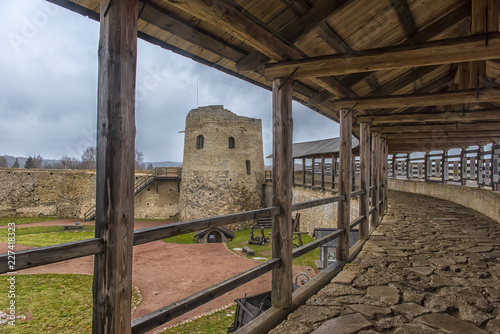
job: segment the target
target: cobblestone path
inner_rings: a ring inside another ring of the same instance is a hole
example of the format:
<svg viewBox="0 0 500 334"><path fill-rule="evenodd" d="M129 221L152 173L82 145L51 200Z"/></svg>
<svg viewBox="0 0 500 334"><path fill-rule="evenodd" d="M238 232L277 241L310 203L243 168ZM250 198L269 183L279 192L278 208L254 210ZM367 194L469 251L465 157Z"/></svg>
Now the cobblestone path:
<svg viewBox="0 0 500 334"><path fill-rule="evenodd" d="M454 203L426 196L390 191L389 196L389 210L357 258L344 269L331 283L310 299L270 333L275 334L331 333L336 334L359 333L393 333L402 334L461 333L465 334L486 333L500 333L500 225L483 215Z"/></svg>

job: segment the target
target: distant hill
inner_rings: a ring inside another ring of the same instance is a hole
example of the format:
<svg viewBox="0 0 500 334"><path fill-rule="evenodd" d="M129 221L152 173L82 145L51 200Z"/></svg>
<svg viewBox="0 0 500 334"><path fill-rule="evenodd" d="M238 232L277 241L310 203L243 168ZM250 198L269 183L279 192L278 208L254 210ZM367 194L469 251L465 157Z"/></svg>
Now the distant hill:
<svg viewBox="0 0 500 334"><path fill-rule="evenodd" d="M153 164L153 167L182 167L182 162L166 161L162 161L160 162L145 162L146 167L147 166L151 163ZM7 161L9 167L11 167L15 161L16 158L17 158L20 166L20 168L24 168L24 165L28 157L16 157L12 156L8 155L4 155ZM59 163L61 159L44 159L44 164L48 165L46 164L54 165L54 163Z"/></svg>
<svg viewBox="0 0 500 334"><path fill-rule="evenodd" d="M147 166L151 163L153 164L153 167L182 167L182 162L167 161L164 161L160 162L145 162L146 167Z"/></svg>

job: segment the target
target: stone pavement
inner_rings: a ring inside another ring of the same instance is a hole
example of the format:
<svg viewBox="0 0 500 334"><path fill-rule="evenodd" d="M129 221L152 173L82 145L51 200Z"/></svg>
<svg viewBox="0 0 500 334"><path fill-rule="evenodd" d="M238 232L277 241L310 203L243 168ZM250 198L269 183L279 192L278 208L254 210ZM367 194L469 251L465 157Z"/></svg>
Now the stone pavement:
<svg viewBox="0 0 500 334"><path fill-rule="evenodd" d="M429 334L434 333L500 333L500 225L483 215L454 203L426 196L389 191L389 209L382 222L366 243L363 250L353 262L346 265L344 269L331 283L310 299L270 333L277 334L331 333L336 334L361 333Z"/></svg>

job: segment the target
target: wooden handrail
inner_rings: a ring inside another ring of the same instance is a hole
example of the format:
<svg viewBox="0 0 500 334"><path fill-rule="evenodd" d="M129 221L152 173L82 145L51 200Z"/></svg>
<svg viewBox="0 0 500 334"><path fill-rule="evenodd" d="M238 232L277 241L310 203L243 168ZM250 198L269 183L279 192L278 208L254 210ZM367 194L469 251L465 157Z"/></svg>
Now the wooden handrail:
<svg viewBox="0 0 500 334"><path fill-rule="evenodd" d="M228 292L272 270L281 264L281 259L274 258L253 268L206 289L200 291L190 296L136 319L132 321L132 334L144 333L157 327L172 319L181 315L214 299L219 296Z"/></svg>
<svg viewBox="0 0 500 334"><path fill-rule="evenodd" d="M294 259L303 255L317 248L330 241L338 238L343 235L345 231L344 229L340 229L333 232L321 238L302 246L297 248L292 251L292 258Z"/></svg>
<svg viewBox="0 0 500 334"><path fill-rule="evenodd" d="M350 229L352 229L366 220L365 216L361 216L356 219L352 221L351 221L350 225Z"/></svg>
<svg viewBox="0 0 500 334"><path fill-rule="evenodd" d="M302 202L296 203L295 202L292 206L292 211L296 211L313 207L328 204L345 200L345 196L341 195L337 195L339 196L336 196L320 199Z"/></svg>
<svg viewBox="0 0 500 334"><path fill-rule="evenodd" d="M355 191L351 193L351 198L358 197L366 193L366 190L365 189L362 189Z"/></svg>
<svg viewBox="0 0 500 334"><path fill-rule="evenodd" d="M8 259L10 255L7 253L0 255L0 274L39 266L63 261L90 255L99 254L104 250L104 244L102 239L98 238L94 238L84 240L61 244L43 247L15 252L15 264L14 268L9 267Z"/></svg>
<svg viewBox="0 0 500 334"><path fill-rule="evenodd" d="M196 231L229 224L254 219L263 216L274 216L280 213L280 207L270 207L268 208L255 210L238 213L206 218L168 224L146 228L134 231L134 246L162 239Z"/></svg>

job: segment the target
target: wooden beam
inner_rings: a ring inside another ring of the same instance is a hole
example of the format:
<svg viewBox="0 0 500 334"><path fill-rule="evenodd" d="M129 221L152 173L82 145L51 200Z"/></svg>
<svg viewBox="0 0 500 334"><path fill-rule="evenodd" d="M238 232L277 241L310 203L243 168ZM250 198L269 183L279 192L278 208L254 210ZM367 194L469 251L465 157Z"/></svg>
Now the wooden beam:
<svg viewBox="0 0 500 334"><path fill-rule="evenodd" d="M472 0L471 7L471 34L482 34L490 32L499 32L499 2L496 0ZM482 79L486 78L486 61L479 61L469 63L470 68L469 73L470 77L469 81L472 88L478 87L482 87L483 83Z"/></svg>
<svg viewBox="0 0 500 334"><path fill-rule="evenodd" d="M344 53L355 52L342 38L342 37L335 32L326 22L321 22L315 30L316 33L331 47L338 53Z"/></svg>
<svg viewBox="0 0 500 334"><path fill-rule="evenodd" d="M380 133L372 133L372 141L371 164L372 169L371 178L371 187L375 187L374 188L371 195L371 206L375 208L375 209L370 220L370 228L376 228L379 224L379 194L380 172Z"/></svg>
<svg viewBox="0 0 500 334"><path fill-rule="evenodd" d="M281 214L274 217L272 233L273 240L272 253L274 258L281 258L281 265L273 270L272 281L272 306L283 309L289 307L292 301L292 186L293 182L292 167L293 162L292 155L292 135L293 131L292 108L292 86L290 80L284 79L275 79L273 82L273 206L277 206L281 207Z"/></svg>
<svg viewBox="0 0 500 334"><path fill-rule="evenodd" d="M304 0L281 0L296 13L300 15L301 14L305 13L306 11L310 9L310 5Z"/></svg>
<svg viewBox="0 0 500 334"><path fill-rule="evenodd" d="M394 9L403 28L408 39L417 32L417 28L410 9L406 0L390 0L391 4Z"/></svg>
<svg viewBox="0 0 500 334"><path fill-rule="evenodd" d="M411 84L440 67L440 65L435 65L433 66L426 66L412 69L407 73L401 77L390 83L386 84L379 89L374 92L371 96L382 96L389 95Z"/></svg>
<svg viewBox="0 0 500 334"><path fill-rule="evenodd" d="M338 184L338 195L345 196L345 200L338 203L337 228L346 230L342 237L338 240L336 260L341 261L349 261L349 251L350 245L349 240L350 232L350 215L351 193L351 189L352 157L352 110L348 109L342 109L340 112L340 140L341 140L339 148L340 162L340 170Z"/></svg>
<svg viewBox="0 0 500 334"><path fill-rule="evenodd" d="M435 93L415 94L393 95L378 97L355 98L347 99L340 99L335 101L335 108L338 110L344 108L368 109L390 108L419 107L441 105L449 105L466 103L473 104L483 102L495 102L500 101L500 88L486 88L457 91Z"/></svg>
<svg viewBox="0 0 500 334"><path fill-rule="evenodd" d="M386 194L385 189L386 191L385 182L386 184L387 164L386 166L387 156L386 146L387 144L386 139L380 138L380 167L379 165L380 173L380 183L384 185L384 187L379 187L379 214L381 218L385 214Z"/></svg>
<svg viewBox="0 0 500 334"><path fill-rule="evenodd" d="M492 131L494 130L486 131L481 131L478 130L474 131L435 131L429 132L407 133L400 133L384 134L383 137L389 139L430 139L453 138L468 138L491 137L500 137L500 130Z"/></svg>
<svg viewBox="0 0 500 334"><path fill-rule="evenodd" d="M369 193L370 182L369 178L370 174L371 159L370 152L370 142L371 136L369 123L361 123L360 130L361 137L360 138L360 190L365 190L365 193L360 196L359 201L359 216L364 216L367 218L360 224L359 231L359 237L362 241L368 239L369 235L369 213L370 207L369 203L370 191Z"/></svg>
<svg viewBox="0 0 500 334"><path fill-rule="evenodd" d="M95 255L93 290L93 316L92 333L130 333L131 329L132 259L134 219L134 189L135 177L134 173L135 131L135 95L136 75L138 0L108 1L101 2L100 27L98 92L96 210L95 237L104 239L105 252Z"/></svg>
<svg viewBox="0 0 500 334"><path fill-rule="evenodd" d="M500 123L494 122L489 122L485 123L470 123L464 124L460 123L452 124L445 124L419 125L415 125L409 124L393 126L375 126L371 128L375 131L379 131L382 133L402 133L421 132L444 131L497 131L500 127Z"/></svg>
<svg viewBox="0 0 500 334"><path fill-rule="evenodd" d="M483 121L493 120L496 121L500 121L500 109L490 109L486 110L478 109L480 110L464 111L450 111L426 113L417 113L408 115L394 114L374 115L357 117L356 120L358 123L369 122L373 125L392 123L399 123L397 124L406 123L429 122L452 122Z"/></svg>
<svg viewBox="0 0 500 334"><path fill-rule="evenodd" d="M266 78L271 79L279 77L287 77L293 73L293 78L317 77L346 74L360 72L387 70L401 68L446 64L469 61L495 59L499 57L500 49L500 32L487 34L440 40L408 45L403 45L360 51L355 54L340 54L279 62L266 65L265 72Z"/></svg>
<svg viewBox="0 0 500 334"><path fill-rule="evenodd" d="M148 2L141 11L140 19L185 40L227 59L236 62L245 57L245 54L241 51L229 45L224 41L201 30L197 27L186 22L180 19L176 16L159 7Z"/></svg>

